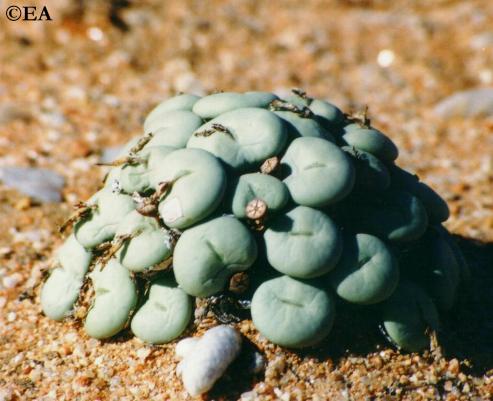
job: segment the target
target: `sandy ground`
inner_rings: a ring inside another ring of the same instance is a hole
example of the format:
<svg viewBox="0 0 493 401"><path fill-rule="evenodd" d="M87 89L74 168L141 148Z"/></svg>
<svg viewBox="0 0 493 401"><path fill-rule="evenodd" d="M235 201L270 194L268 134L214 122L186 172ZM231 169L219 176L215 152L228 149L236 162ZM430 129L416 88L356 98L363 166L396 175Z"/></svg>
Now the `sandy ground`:
<svg viewBox="0 0 493 401"><path fill-rule="evenodd" d="M39 204L12 189L0 188L0 400L180 400L188 398L175 374L174 346L148 347L127 333L109 341L90 340L76 324L51 322L41 314L37 298L25 294L62 240L56 230L76 201L89 197L101 183L101 169L95 166L104 148L120 145L139 132L144 115L157 102L183 90L199 94L217 90L271 90L281 95L298 86L313 95L329 99L348 112L368 105L373 124L389 135L401 149L399 164L414 171L448 200L453 215L446 225L458 238L474 275L457 306L445 319L439 349L421 354L402 354L390 347L361 311L343 310L335 328L321 348L293 354L261 339L248 320L238 326L251 343L206 399L278 400L489 400L493 393L493 206L493 117L440 119L432 111L437 102L457 91L493 85L493 3L489 1L375 1L367 0L313 1L151 1L129 2L53 0L34 4L47 5L53 21L8 21L4 16L5 2L0 3L0 166L48 167L66 178L62 204ZM265 353L268 363L265 372L255 376L247 369L249 353L256 347Z"/></svg>

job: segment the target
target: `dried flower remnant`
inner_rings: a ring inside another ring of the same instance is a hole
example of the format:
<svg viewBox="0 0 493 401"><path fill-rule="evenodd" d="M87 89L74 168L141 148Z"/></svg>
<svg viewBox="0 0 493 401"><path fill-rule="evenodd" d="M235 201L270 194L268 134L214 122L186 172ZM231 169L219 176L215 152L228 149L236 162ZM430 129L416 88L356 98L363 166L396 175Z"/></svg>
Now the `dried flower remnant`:
<svg viewBox="0 0 493 401"><path fill-rule="evenodd" d="M95 204L88 204L84 202L79 202L73 206L75 211L59 228L59 233L65 233L66 229L73 225L79 221L87 217L90 213L99 207Z"/></svg>
<svg viewBox="0 0 493 401"><path fill-rule="evenodd" d="M261 173L264 174L272 174L279 168L280 162L279 158L277 156L273 156L263 162L260 168Z"/></svg>
<svg viewBox="0 0 493 401"><path fill-rule="evenodd" d="M228 135L233 138L231 131L226 127L221 124L215 123L211 124L211 128L200 131L195 133L194 136L199 137L208 137L212 135L217 132L220 132Z"/></svg>
<svg viewBox="0 0 493 401"><path fill-rule="evenodd" d="M291 103L284 101L276 99L271 103L269 107L271 111L288 111L293 113L303 118L312 118L314 115L312 111L308 107L304 106L301 107Z"/></svg>

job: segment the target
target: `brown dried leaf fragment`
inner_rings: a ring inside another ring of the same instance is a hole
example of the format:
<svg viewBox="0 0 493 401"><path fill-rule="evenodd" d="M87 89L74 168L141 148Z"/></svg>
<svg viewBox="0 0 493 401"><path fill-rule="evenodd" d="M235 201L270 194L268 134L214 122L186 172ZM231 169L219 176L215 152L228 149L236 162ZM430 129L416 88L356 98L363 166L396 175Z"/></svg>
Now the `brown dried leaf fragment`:
<svg viewBox="0 0 493 401"><path fill-rule="evenodd" d="M270 103L269 108L272 111L287 111L292 112L303 118L312 118L314 115L312 111L306 106L300 107L288 102L279 99L275 99Z"/></svg>
<svg viewBox="0 0 493 401"><path fill-rule="evenodd" d="M75 212L59 227L59 232L64 233L67 228L73 225L82 219L88 216L92 211L97 209L98 206L96 204L90 205L84 202L79 202L74 205Z"/></svg>

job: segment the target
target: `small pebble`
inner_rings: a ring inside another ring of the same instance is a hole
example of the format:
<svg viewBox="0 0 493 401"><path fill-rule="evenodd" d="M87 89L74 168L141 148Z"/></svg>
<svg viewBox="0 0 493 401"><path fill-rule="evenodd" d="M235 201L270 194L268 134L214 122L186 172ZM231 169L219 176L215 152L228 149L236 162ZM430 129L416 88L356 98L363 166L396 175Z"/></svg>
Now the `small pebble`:
<svg viewBox="0 0 493 401"><path fill-rule="evenodd" d="M20 192L42 202L60 202L62 197L60 192L65 182L64 178L60 175L50 170L24 167L2 167L0 170L0 179L7 187L16 189Z"/></svg>
<svg viewBox="0 0 493 401"><path fill-rule="evenodd" d="M493 116L493 89L489 88L482 88L466 91L458 92L446 98L436 105L434 109L435 114L443 118L447 118L458 117L462 118L481 117Z"/></svg>
<svg viewBox="0 0 493 401"><path fill-rule="evenodd" d="M144 360L150 355L151 351L151 349L146 347L145 347L138 349L136 352L137 357L142 360Z"/></svg>
<svg viewBox="0 0 493 401"><path fill-rule="evenodd" d="M19 273L15 273L11 275L3 278L3 285L6 289L10 289L16 287L19 282L21 282L22 278L22 275Z"/></svg>

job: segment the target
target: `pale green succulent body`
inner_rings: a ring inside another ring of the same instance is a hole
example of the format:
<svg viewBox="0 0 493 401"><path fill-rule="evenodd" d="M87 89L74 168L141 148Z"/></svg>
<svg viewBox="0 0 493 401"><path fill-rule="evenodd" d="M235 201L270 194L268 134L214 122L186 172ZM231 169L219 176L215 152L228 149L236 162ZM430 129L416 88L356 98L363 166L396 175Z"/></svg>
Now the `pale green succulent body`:
<svg viewBox="0 0 493 401"><path fill-rule="evenodd" d="M94 285L95 297L90 309L87 315L84 326L85 330L89 336L100 339L108 338L120 332L125 326L129 318L131 312L136 305L138 297L136 287L129 271L112 258L106 266L99 265L91 272L89 276Z"/></svg>
<svg viewBox="0 0 493 401"><path fill-rule="evenodd" d="M450 310L458 296L461 280L469 277L467 265L455 241L441 224L450 213L444 200L416 177L394 164L399 150L389 138L363 118L349 117L326 100L310 98L298 90L284 100L269 92L217 93L200 98L186 93L160 103L146 117L142 135L127 142L107 176L103 188L84 204L71 233L56 255L53 270L41 290L41 305L46 316L59 321L69 316L78 308L79 294L92 287L94 296L83 326L89 336L102 339L112 337L128 327L144 342L160 344L175 340L188 328L193 312L193 297L239 301L252 300L251 313L255 327L270 341L290 348L312 347L328 336L335 317L335 304L363 308L370 304L379 314L377 319L393 342L410 352L426 347L427 327L438 329L438 310ZM234 284L241 275L250 275L250 288L246 291Z"/></svg>
<svg viewBox="0 0 493 401"><path fill-rule="evenodd" d="M255 325L263 335L276 344L292 348L301 348L315 344L322 340L331 330L335 314L334 302L327 291L308 281L302 281L286 276L282 276L263 283L256 292L252 300L252 318Z"/></svg>
<svg viewBox="0 0 493 401"><path fill-rule="evenodd" d="M249 168L255 169L265 160L280 153L284 149L287 139L287 135L282 121L274 114L266 110L258 108L239 108L222 114L198 128L196 132L187 143L187 148L197 148L205 150L211 153L235 170L244 171ZM218 124L227 128L228 132L217 131L208 136L201 135L201 133L213 128L213 124Z"/></svg>
<svg viewBox="0 0 493 401"><path fill-rule="evenodd" d="M234 182L230 184L231 192L229 195L229 200L231 211L237 218L246 219L246 208L248 204L255 199L261 199L266 203L268 210L275 213L280 211L285 208L290 199L290 196L287 187L278 179L270 175L258 173L243 174Z"/></svg>
<svg viewBox="0 0 493 401"><path fill-rule="evenodd" d="M276 217L265 232L264 237L267 258L271 266L280 272L298 278L312 278L324 275L334 268L340 257L343 244L339 230L333 221L323 213L315 209L303 206L299 206L286 214Z"/></svg>
<svg viewBox="0 0 493 401"><path fill-rule="evenodd" d="M193 305L192 298L182 289L177 287L175 281L168 277L163 277L152 282L150 286L148 297L146 301L132 318L131 327L132 332L139 338L144 341L153 344L161 344L169 342L180 336L187 326L192 315L192 309Z"/></svg>
<svg viewBox="0 0 493 401"><path fill-rule="evenodd" d="M47 316L55 320L61 320L70 314L77 299L92 258L92 253L84 248L75 238L72 233L68 238L61 248L60 247L55 256L56 263L56 267L51 273L41 292L41 303L43 310Z"/></svg>
<svg viewBox="0 0 493 401"><path fill-rule="evenodd" d="M257 256L257 245L250 231L239 221L233 217L225 216L208 221L186 231L177 242L174 253L174 271L177 282L186 292L194 296L205 297L213 295L225 289L228 280L233 273L247 270L254 262Z"/></svg>

